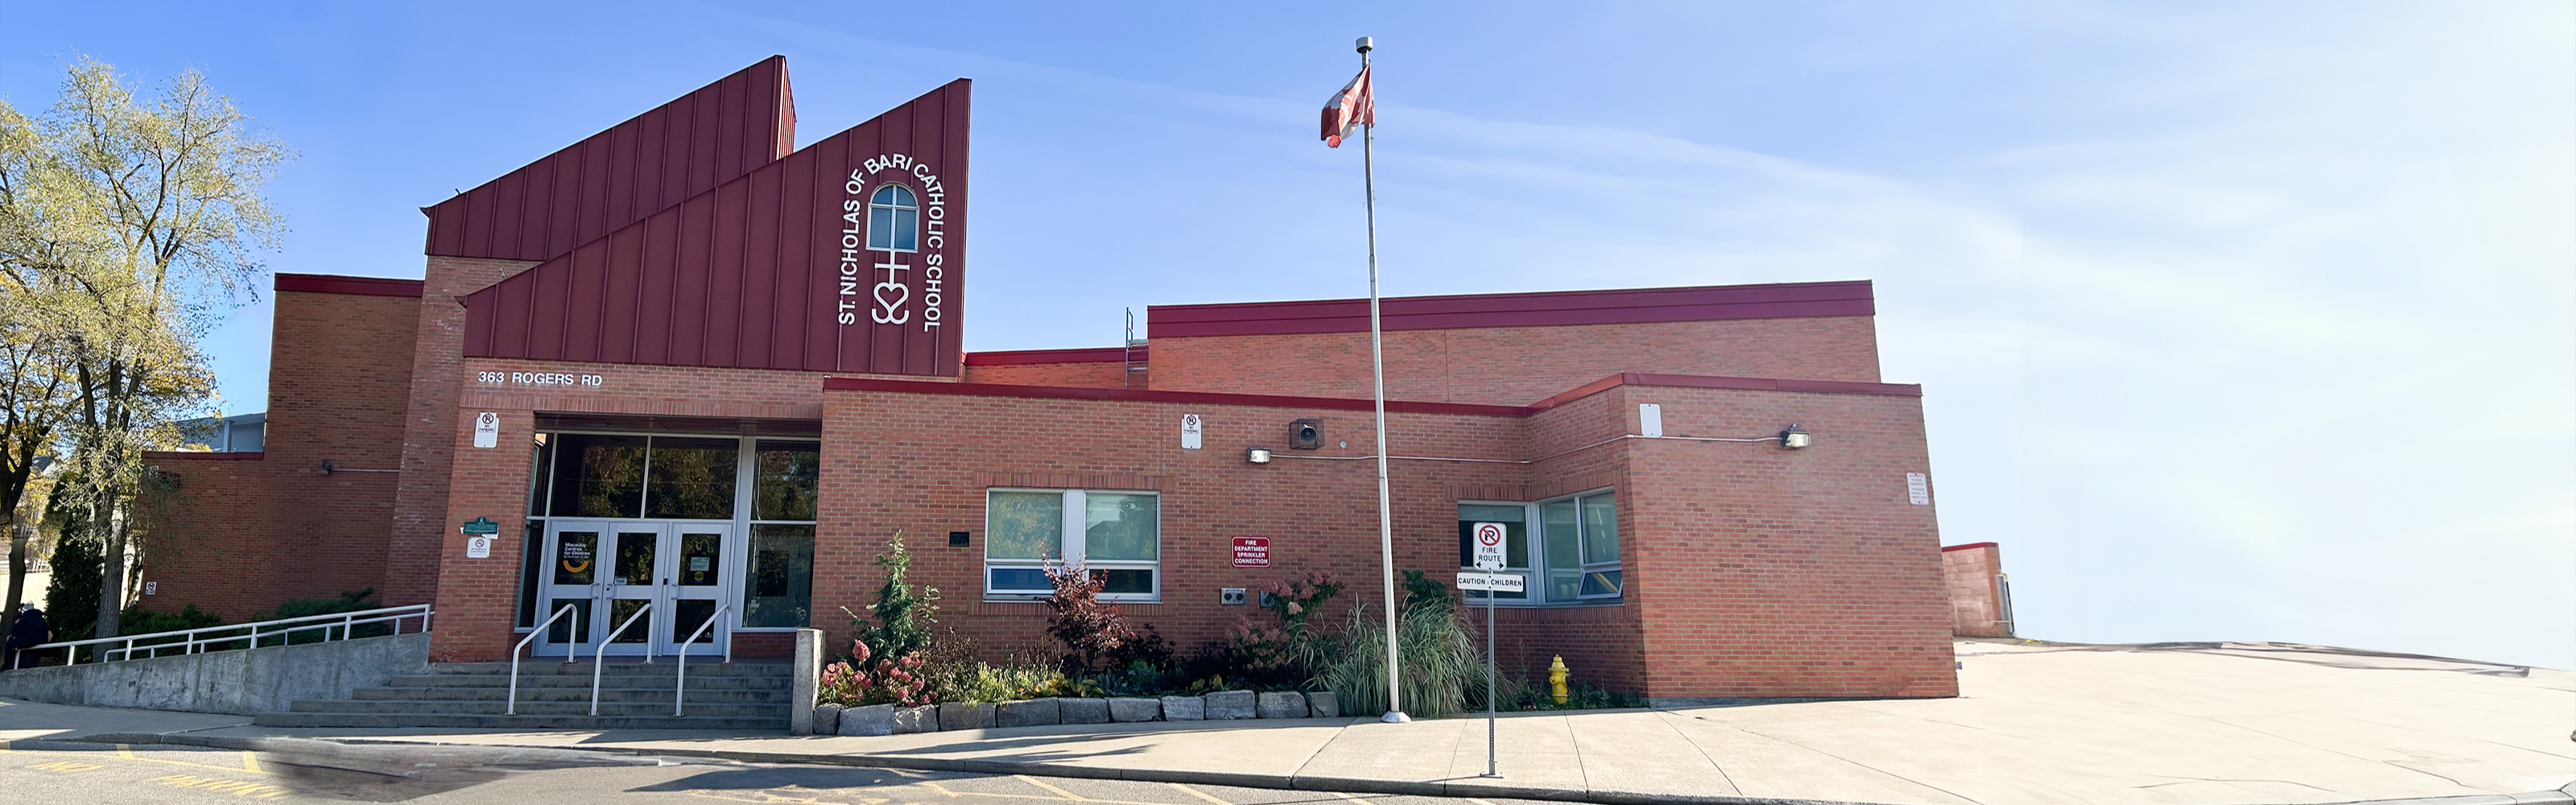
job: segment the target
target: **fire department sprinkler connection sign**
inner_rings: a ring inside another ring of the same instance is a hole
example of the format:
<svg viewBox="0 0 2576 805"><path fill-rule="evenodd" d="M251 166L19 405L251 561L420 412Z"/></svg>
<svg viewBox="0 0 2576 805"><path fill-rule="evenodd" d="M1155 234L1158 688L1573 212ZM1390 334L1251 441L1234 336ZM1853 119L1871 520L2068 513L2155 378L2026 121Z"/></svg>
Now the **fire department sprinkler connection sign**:
<svg viewBox="0 0 2576 805"><path fill-rule="evenodd" d="M1239 568L1266 568L1271 566L1270 557L1270 539L1261 537L1234 537L1233 542L1233 566Z"/></svg>
<svg viewBox="0 0 2576 805"><path fill-rule="evenodd" d="M1500 571L1507 567L1507 557L1505 539L1508 532L1505 524L1494 522L1480 522L1473 525L1472 530L1474 541L1473 566L1481 571Z"/></svg>

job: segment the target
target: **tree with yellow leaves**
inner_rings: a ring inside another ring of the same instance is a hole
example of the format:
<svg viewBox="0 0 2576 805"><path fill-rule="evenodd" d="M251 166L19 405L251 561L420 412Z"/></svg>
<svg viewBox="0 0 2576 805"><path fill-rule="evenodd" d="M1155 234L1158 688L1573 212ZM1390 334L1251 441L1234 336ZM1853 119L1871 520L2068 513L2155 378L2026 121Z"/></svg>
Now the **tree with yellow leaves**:
<svg viewBox="0 0 2576 805"><path fill-rule="evenodd" d="M64 463L55 505L82 520L79 537L96 541L105 557L97 636L113 636L139 556L144 519L135 514L144 487L163 478L144 461L144 451L176 447L178 420L210 412L215 387L197 339L227 311L254 291L262 270L255 251L276 246L283 222L261 192L291 152L274 138L252 129L249 118L190 69L140 97L110 65L83 57L69 66L61 94L46 112L31 118L0 104L0 234L0 311L14 337L33 343L23 359L53 386L29 386L10 402L10 453L28 459L45 450L58 450ZM21 463L0 464L0 481L21 470ZM21 568L12 563L12 590Z"/></svg>

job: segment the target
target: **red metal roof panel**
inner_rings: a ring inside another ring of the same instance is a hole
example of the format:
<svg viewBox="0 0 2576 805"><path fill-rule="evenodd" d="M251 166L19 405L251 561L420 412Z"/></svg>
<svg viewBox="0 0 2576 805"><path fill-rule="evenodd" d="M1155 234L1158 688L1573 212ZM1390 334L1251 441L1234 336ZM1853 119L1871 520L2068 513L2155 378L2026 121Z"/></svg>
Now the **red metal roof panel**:
<svg viewBox="0 0 2576 805"><path fill-rule="evenodd" d="M430 221L424 252L434 255L543 261L783 157L792 147L794 121L784 57L774 56L424 210Z"/></svg>
<svg viewBox="0 0 2576 805"><path fill-rule="evenodd" d="M596 239L468 297L469 320L504 313L495 302L520 288L567 289L559 300L541 292L530 318L565 320L569 326L558 338L535 333L524 345L493 338L471 357L531 357L610 362L620 360L675 365L954 376L960 371L960 289L964 267L970 81L959 79L866 122L621 228L644 233L640 256L613 247L620 237ZM909 187L919 206L918 250L898 252L865 249L864 212L847 212L889 183ZM658 358L648 344L669 344ZM613 324L632 320L631 331Z"/></svg>

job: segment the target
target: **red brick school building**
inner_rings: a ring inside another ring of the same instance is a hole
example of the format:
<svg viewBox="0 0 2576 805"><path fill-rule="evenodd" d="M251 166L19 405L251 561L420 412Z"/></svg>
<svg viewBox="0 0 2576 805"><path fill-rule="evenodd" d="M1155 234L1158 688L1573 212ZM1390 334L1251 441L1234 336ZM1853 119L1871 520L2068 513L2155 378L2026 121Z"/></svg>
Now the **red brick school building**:
<svg viewBox="0 0 2576 805"><path fill-rule="evenodd" d="M1268 615L1226 594L1320 569L1351 583L1335 606L1381 600L1366 300L1151 306L1142 341L1108 348L968 353L960 345L968 318L969 82L961 79L800 150L784 60L775 56L429 208L424 280L280 274L263 451L155 454L181 483L144 569L154 610L193 603L233 620L282 601L373 587L387 605L434 602L433 661L503 660L540 614L571 604L592 614L536 642L540 655L591 650L608 627L650 602L650 628L611 652L667 651L711 617L739 656L780 655L797 627L822 627L836 646L883 579L873 560L900 533L915 557L913 578L944 593L940 622L996 654L1044 642L1046 569L1075 562L1103 574L1107 596L1181 646L1220 639L1237 618ZM1881 383L1869 282L1388 298L1384 322L1396 566L1446 578L1467 564L1469 523L1506 523L1508 563L1527 589L1500 599L1500 662L1525 678L1560 654L1583 680L1664 701L1730 697L1954 696L1953 603L1945 586L1919 386Z"/></svg>

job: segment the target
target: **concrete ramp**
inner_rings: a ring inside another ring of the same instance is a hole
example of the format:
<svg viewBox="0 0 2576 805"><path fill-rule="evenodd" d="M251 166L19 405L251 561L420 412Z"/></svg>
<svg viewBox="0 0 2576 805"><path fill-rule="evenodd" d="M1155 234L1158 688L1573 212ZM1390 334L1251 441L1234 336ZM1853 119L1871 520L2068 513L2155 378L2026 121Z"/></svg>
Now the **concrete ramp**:
<svg viewBox="0 0 2576 805"><path fill-rule="evenodd" d="M114 662L0 671L0 697L64 704L247 715L285 710L296 700L345 699L358 689L384 685L394 677L427 668L428 633L415 633L319 643L221 651Z"/></svg>

